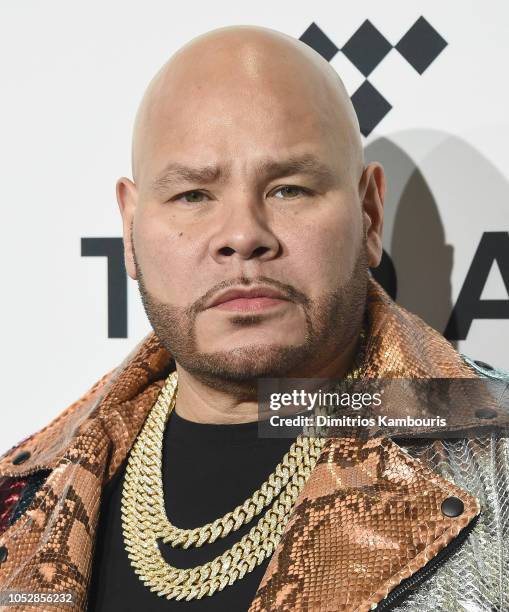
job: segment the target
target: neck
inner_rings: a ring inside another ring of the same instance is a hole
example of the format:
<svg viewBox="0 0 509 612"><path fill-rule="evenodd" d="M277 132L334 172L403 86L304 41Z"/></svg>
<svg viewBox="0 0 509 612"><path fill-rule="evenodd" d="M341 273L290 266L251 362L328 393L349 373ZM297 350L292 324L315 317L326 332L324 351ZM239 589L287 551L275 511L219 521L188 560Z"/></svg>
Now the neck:
<svg viewBox="0 0 509 612"><path fill-rule="evenodd" d="M226 390L211 387L177 364L178 382L178 392L174 410L181 417L191 422L211 424L232 424L258 421L258 400L241 400L236 393L230 393ZM306 372L306 378L344 378L356 364L356 356L358 355L360 338L357 334L343 352L327 360L320 366L315 367ZM290 373L288 377L293 377Z"/></svg>

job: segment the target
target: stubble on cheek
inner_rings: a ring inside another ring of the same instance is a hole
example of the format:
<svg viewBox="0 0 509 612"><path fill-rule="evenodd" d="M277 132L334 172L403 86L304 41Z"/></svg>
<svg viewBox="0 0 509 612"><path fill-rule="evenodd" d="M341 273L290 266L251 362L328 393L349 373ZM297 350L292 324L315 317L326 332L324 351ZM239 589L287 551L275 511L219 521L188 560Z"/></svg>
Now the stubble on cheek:
<svg viewBox="0 0 509 612"><path fill-rule="evenodd" d="M140 293L143 305L148 318L156 334L166 348L174 357L179 356L193 356L197 352L195 329L196 312L194 308L178 307L158 301L147 290L140 267L136 265Z"/></svg>

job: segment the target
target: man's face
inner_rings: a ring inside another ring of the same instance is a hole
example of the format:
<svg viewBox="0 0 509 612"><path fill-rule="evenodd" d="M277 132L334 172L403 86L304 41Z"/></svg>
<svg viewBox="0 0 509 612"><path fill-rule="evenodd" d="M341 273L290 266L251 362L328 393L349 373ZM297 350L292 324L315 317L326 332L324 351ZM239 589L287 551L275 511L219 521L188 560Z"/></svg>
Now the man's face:
<svg viewBox="0 0 509 612"><path fill-rule="evenodd" d="M126 251L126 266L131 277L137 279L147 315L158 337L180 366L205 380L251 381L258 376L304 375L312 367L321 368L357 334L366 295L368 260L365 239L365 214L359 201L358 184L341 153L340 134L331 128L328 119L314 110L308 96L284 96L272 87L272 95L254 89L248 97L230 83L207 90L192 84L179 96L173 96L170 113L162 98L152 108L159 127L151 132L129 205L123 209L124 237L132 244ZM237 299L218 305L211 304L226 289L270 288L279 292L281 300L267 297Z"/></svg>

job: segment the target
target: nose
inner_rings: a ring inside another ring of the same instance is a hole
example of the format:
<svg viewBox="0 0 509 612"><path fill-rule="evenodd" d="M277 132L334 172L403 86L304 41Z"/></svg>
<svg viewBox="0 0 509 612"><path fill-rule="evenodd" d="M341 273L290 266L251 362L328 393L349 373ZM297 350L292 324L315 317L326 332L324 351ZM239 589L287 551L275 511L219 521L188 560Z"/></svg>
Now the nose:
<svg viewBox="0 0 509 612"><path fill-rule="evenodd" d="M256 259L262 261L273 259L278 255L281 247L279 240L270 228L263 208L250 201L242 202L240 197L233 207L225 207L222 222L218 230L212 237L209 244L210 254L216 262L223 263L234 258L241 260Z"/></svg>

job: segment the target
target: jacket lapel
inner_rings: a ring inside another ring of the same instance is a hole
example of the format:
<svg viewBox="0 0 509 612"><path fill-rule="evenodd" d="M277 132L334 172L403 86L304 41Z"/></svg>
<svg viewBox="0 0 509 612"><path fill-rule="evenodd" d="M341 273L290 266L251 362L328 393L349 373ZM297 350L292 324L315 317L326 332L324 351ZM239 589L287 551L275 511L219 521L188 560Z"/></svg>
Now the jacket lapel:
<svg viewBox="0 0 509 612"><path fill-rule="evenodd" d="M372 609L404 579L413 575L459 534L480 511L477 499L437 475L420 461L414 459L389 439L372 439L364 443L355 438L330 439L326 444L318 463L300 496L281 541L270 562L249 612L271 611L363 611ZM442 503L451 496L461 499L465 508L459 517L446 517L441 510Z"/></svg>

